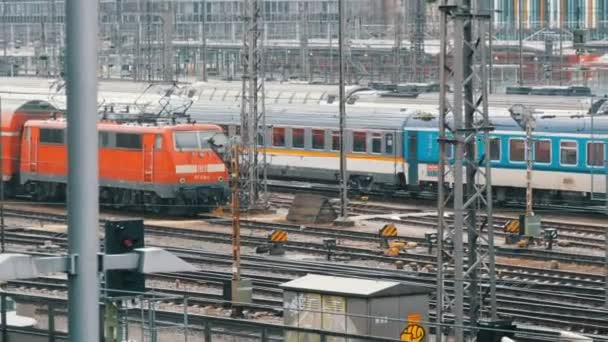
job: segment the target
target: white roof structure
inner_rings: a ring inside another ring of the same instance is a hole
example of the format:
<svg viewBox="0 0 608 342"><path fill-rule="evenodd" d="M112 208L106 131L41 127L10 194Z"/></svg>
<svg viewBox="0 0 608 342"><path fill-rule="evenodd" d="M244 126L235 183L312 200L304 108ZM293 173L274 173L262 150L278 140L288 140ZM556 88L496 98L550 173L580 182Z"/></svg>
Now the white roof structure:
<svg viewBox="0 0 608 342"><path fill-rule="evenodd" d="M340 295L344 296L363 297L376 297L399 296L425 294L432 292L432 289L415 285L392 281L376 280L357 278L350 278L311 274L305 276L288 282L281 285L284 290L289 290L299 292L308 292Z"/></svg>

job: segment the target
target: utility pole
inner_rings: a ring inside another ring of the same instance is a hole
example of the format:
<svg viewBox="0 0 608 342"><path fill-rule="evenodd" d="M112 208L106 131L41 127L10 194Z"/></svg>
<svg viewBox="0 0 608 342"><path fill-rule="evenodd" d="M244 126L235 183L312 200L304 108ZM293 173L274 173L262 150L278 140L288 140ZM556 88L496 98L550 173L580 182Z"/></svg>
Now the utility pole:
<svg viewBox="0 0 608 342"><path fill-rule="evenodd" d="M563 60L563 22L565 7L565 0L560 0L560 6L559 29L559 37L560 41L559 46L560 53L559 64L559 85L562 86L563 84L563 75L562 70L564 69Z"/></svg>
<svg viewBox="0 0 608 342"><path fill-rule="evenodd" d="M394 7L396 7L394 13L393 23L394 31L394 42L393 61L394 69L391 75L391 82L396 83L400 82L402 68L401 51L402 45L403 19L405 16L404 10L405 6L404 2L400 0L394 0Z"/></svg>
<svg viewBox="0 0 608 342"><path fill-rule="evenodd" d="M161 15L163 34L163 53L162 51L163 60L162 73L163 81L168 82L173 81L174 63L176 66L178 62L175 58L175 52L173 48L174 26L175 10L174 3L169 1L164 3L164 8ZM175 72L175 81L178 77L177 72Z"/></svg>
<svg viewBox="0 0 608 342"><path fill-rule="evenodd" d="M309 79L310 73L310 63L308 41L308 36L309 32L307 6L305 0L299 0L298 5L298 13L299 21L298 25L299 29L300 53L301 65L301 79L308 81L312 81Z"/></svg>
<svg viewBox="0 0 608 342"><path fill-rule="evenodd" d="M2 22L2 32L3 32L2 36L3 42L3 56L5 57L7 56L8 42L8 38L6 30L7 24L6 15L7 11L7 7L6 0L3 0Z"/></svg>
<svg viewBox="0 0 608 342"><path fill-rule="evenodd" d="M426 4L427 0L415 0L414 4L415 8L414 13L415 18L414 19L415 26L411 36L412 52L412 57L413 61L412 66L413 70L412 71L413 78L415 82L422 82L424 77L424 61L425 57L424 46L425 35L426 17Z"/></svg>
<svg viewBox="0 0 608 342"><path fill-rule="evenodd" d="M152 81L153 76L152 53L152 36L151 38L152 30L152 13L151 11L152 7L151 0L142 0L145 1L146 11L146 60L147 64L146 66L147 74L147 78L146 76L148 82Z"/></svg>
<svg viewBox="0 0 608 342"><path fill-rule="evenodd" d="M494 1L490 1L490 15L488 41L489 52L488 55L489 70L488 74L489 90L489 94L492 94L494 90L493 87L494 86L493 81L493 48L494 32L495 14Z"/></svg>
<svg viewBox="0 0 608 342"><path fill-rule="evenodd" d="M344 40L345 27L344 4L345 0L338 0L338 16L339 22L338 39L339 77L339 128L340 150L340 213L339 217L342 219L346 219L348 215L348 185L347 162L346 139L346 105L345 82Z"/></svg>
<svg viewBox="0 0 608 342"><path fill-rule="evenodd" d="M519 16L518 25L518 29L519 51L519 71L518 76L519 74L518 80L519 86L524 86L523 57L523 0L518 0L518 18Z"/></svg>
<svg viewBox="0 0 608 342"><path fill-rule="evenodd" d="M116 20L115 49L118 56L117 67L119 74L119 78L121 78L122 72L123 59L122 52L122 38L123 34L122 29L122 0L116 0L115 8L116 16Z"/></svg>
<svg viewBox="0 0 608 342"><path fill-rule="evenodd" d="M2 133L2 125L0 125L0 253L5 253L5 233L4 210L4 163L4 158L3 151L4 143ZM0 97L0 122L2 122L2 100ZM1 307L5 310L4 306ZM6 324L3 325L6 326Z"/></svg>
<svg viewBox="0 0 608 342"><path fill-rule="evenodd" d="M202 8L201 11L202 19L200 24L201 28L200 32L202 41L202 50L201 54L202 68L203 68L202 73L202 80L206 83L208 79L207 68L207 34L205 26L207 18L206 19L207 14L206 7L206 0L203 0L201 4Z"/></svg>
<svg viewBox="0 0 608 342"><path fill-rule="evenodd" d="M240 144L236 143L232 148L231 166L232 194L231 192L232 202L232 251L233 257L232 280L237 282L241 279L240 272L240 261L241 257L240 248L241 245L240 240L240 213L241 209L240 200L240 166L239 159L241 155Z"/></svg>
<svg viewBox="0 0 608 342"><path fill-rule="evenodd" d="M245 204L248 209L267 208L266 153L265 148L266 142L265 97L263 53L263 36L261 30L262 25L261 0L245 0L243 4L243 11L244 29L242 54L241 58L242 64L241 132L243 148L242 167L244 171L243 186ZM263 145L261 149L259 145Z"/></svg>
<svg viewBox="0 0 608 342"><path fill-rule="evenodd" d="M68 168L68 255L72 271L68 273L68 322L69 340L75 342L99 340L99 301L98 250L99 202L97 108L97 83L98 1L94 0L69 0L65 2L66 14L67 51L66 56L67 78L67 126Z"/></svg>
<svg viewBox="0 0 608 342"><path fill-rule="evenodd" d="M490 156L490 133L492 129L488 114L488 98L485 42L487 25L490 15L482 6L479 0L472 6L471 0L458 0L455 5L448 5L448 0L443 0L441 5L440 84L440 111L438 120L440 155L438 169L438 249L437 288L437 322L442 325L444 313L450 309L454 319L454 341L464 342L465 330L475 336L483 302L480 291L479 272L484 268L488 269L490 280L490 312L492 319L496 319L495 271ZM454 272L454 287L453 298L445 289L445 264L452 264ZM450 196L453 200L454 228L450 230L444 216L447 211L447 203ZM478 141L482 142L485 149L484 158L480 161L476 154ZM470 327L465 327L465 312L464 307L465 291L468 296L468 315ZM453 104L449 98L446 84L451 77L453 86ZM452 166L448 160L447 151L454 148L454 161ZM465 248L463 236L467 231L467 265L464 264ZM485 214L485 220L478 225L478 212ZM453 183L451 196L445 195L450 183ZM453 246L446 245L445 239L452 240ZM481 243L480 239L487 243L487 251ZM453 58L453 65L448 64L449 56ZM452 41L453 51L448 49ZM438 334L438 342L443 338ZM448 29L452 24L454 29ZM484 237L483 230L487 231Z"/></svg>
<svg viewBox="0 0 608 342"><path fill-rule="evenodd" d="M526 217L533 216L533 192L532 181L533 159L533 155L534 143L532 134L534 122L533 117L525 119L526 141L526 163L527 167L526 172Z"/></svg>

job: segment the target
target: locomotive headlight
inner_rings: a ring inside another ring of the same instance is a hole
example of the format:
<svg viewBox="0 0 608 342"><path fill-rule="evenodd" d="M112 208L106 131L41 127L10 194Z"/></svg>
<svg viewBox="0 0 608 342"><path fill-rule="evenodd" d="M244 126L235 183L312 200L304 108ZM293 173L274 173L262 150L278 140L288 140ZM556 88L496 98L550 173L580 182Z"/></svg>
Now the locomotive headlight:
<svg viewBox="0 0 608 342"><path fill-rule="evenodd" d="M221 182L223 182L223 177L219 176L221 177L218 177L218 181Z"/></svg>
<svg viewBox="0 0 608 342"><path fill-rule="evenodd" d="M184 178L180 178L179 181L180 184L184 184L186 181L186 179Z"/></svg>

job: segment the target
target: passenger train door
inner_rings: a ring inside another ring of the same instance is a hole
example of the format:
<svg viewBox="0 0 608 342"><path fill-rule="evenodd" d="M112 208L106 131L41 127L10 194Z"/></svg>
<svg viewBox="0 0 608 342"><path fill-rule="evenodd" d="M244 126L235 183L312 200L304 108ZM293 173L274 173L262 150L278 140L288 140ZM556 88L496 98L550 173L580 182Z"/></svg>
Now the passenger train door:
<svg viewBox="0 0 608 342"><path fill-rule="evenodd" d="M142 138L142 153L143 175L143 179L145 183L152 183L154 176L154 168L155 134L144 134Z"/></svg>
<svg viewBox="0 0 608 342"><path fill-rule="evenodd" d="M28 127L26 132L29 146L28 151L28 166L29 172L37 172L38 140L38 138L35 130L30 127Z"/></svg>
<svg viewBox="0 0 608 342"><path fill-rule="evenodd" d="M417 185L419 176L418 173L418 166L419 162L417 152L418 148L417 147L417 131L407 131L408 147L408 160L407 158L408 166L408 173L409 177L407 179L409 185Z"/></svg>
<svg viewBox="0 0 608 342"><path fill-rule="evenodd" d="M593 140L593 139L588 142L586 147L587 157L587 166L590 170L591 195L591 199L601 201L608 200L608 143L602 139Z"/></svg>
<svg viewBox="0 0 608 342"><path fill-rule="evenodd" d="M591 199L601 201L608 200L608 141L604 138L595 136L593 117L592 115L591 122L591 136L585 147L586 157L586 167L590 169Z"/></svg>

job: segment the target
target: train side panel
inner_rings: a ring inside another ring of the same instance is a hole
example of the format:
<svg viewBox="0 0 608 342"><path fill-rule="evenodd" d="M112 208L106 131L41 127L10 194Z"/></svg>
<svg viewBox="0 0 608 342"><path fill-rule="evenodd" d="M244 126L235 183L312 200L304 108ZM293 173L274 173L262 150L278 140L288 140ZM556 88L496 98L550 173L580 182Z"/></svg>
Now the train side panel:
<svg viewBox="0 0 608 342"><path fill-rule="evenodd" d="M533 188L543 192L537 193L539 197L550 197L594 196L601 198L606 196L608 172L608 139L604 137L592 137L588 135L566 135L541 133L534 136L536 145L533 154L535 160L532 181ZM526 186L525 137L521 132L498 132L491 136L492 152L491 150L492 179L493 187L499 200L507 200L521 195ZM418 149L418 164L415 170L421 187L435 188L438 175L438 154L437 131L421 130L416 132ZM478 142L476 159L481 163L486 151L483 142ZM453 148L448 147L448 161L453 162ZM453 183L453 173L448 173L446 182ZM408 177L412 177L411 168Z"/></svg>

